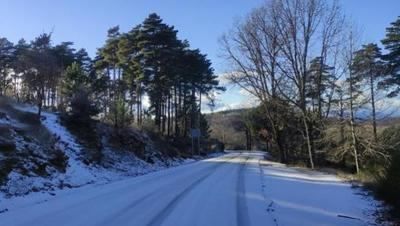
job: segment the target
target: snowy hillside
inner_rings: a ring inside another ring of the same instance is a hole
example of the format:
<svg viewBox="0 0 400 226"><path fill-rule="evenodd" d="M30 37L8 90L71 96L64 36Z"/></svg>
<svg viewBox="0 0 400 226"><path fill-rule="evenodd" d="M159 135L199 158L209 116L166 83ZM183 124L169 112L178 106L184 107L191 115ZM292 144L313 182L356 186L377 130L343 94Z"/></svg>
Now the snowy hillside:
<svg viewBox="0 0 400 226"><path fill-rule="evenodd" d="M25 122L16 116L20 114L28 115L33 118L36 113L36 108L28 105L10 104L4 100L0 110L3 116L0 120L0 127L7 127L11 134L7 141L13 145L15 144L15 151L11 150L10 152L20 153L17 164L13 164L12 170L3 176L5 181L1 187L1 194L0 203L6 196L21 195L25 195L31 192L46 191L52 194L55 190L67 188L78 187L88 184L102 184L128 177L140 175L188 162L193 161L189 159L161 159L153 158L151 165L150 163L138 158L132 153L115 150L105 147L102 153L105 157L107 164L85 164L83 160L83 153L84 148L68 130L60 123L59 117L56 113L42 112L41 124L35 126L45 130L46 135L45 138L39 137L35 137L36 128L31 128L31 123ZM52 161L48 156L53 154L51 153L56 153L60 162L66 161L64 168L54 166L48 163ZM15 159L8 154L3 156L3 152L0 152L0 159L3 165L10 159ZM38 161L42 163L43 173L38 173L36 167ZM149 148L153 148L151 141L148 141L150 146ZM6 144L5 139L0 136L3 140L2 144ZM23 156L29 156L24 161Z"/></svg>

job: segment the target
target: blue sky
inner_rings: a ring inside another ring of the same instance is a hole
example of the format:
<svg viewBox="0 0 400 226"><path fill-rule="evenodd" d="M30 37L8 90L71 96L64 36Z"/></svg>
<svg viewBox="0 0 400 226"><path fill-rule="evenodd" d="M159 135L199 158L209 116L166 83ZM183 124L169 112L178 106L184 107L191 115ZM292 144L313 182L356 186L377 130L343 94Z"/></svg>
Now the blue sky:
<svg viewBox="0 0 400 226"><path fill-rule="evenodd" d="M179 38L189 40L193 48L200 48L202 52L208 54L218 74L230 69L225 64L224 60L219 57L220 53L218 42L219 37L231 27L235 20L243 17L254 8L261 4L264 0L134 0L56 0L0 0L0 37L5 37L14 42L23 37L27 40L31 40L42 32L54 31L53 36L54 44L63 41L73 41L76 48L86 48L92 57L95 53L97 48L103 45L108 28L119 24L122 31L126 31L143 21L148 14L155 12L161 16L165 22L176 27L179 31ZM386 27L400 15L400 0L342 0L341 2L347 15L353 19L363 32L363 42L379 42L384 36ZM228 88L227 92L219 97L220 104L233 107L246 99L238 93L238 89Z"/></svg>

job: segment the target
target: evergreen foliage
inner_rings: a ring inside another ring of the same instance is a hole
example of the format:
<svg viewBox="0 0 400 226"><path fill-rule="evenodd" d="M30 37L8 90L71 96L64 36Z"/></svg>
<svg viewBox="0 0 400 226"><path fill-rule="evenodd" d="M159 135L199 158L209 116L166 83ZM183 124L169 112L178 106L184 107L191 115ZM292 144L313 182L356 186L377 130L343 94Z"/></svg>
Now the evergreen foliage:
<svg viewBox="0 0 400 226"><path fill-rule="evenodd" d="M386 37L382 40L382 44L383 44L388 53L383 56L383 58L387 63L388 71L391 76L382 82L380 83L384 87L395 87L387 96L392 97L397 96L400 91L399 84L400 86L400 15L396 21L392 22L390 27L386 28Z"/></svg>
<svg viewBox="0 0 400 226"><path fill-rule="evenodd" d="M96 115L101 119L110 120L116 128L123 128L133 123L142 128L143 119L153 121L158 133L171 137L188 137L191 128L199 128L204 122L200 122L201 106L205 98L211 101L215 91L222 91L210 62L198 49L194 50L190 49L189 42L178 39L177 35L178 31L172 26L165 23L157 14L152 13L141 24L134 26L129 32L121 32L119 26L111 27L107 32L107 38L104 45L99 49L93 61L84 49L74 50L72 42L62 42L56 45L52 44L52 33L44 33L28 44L23 38L15 45L4 38L0 39L0 95L15 95L20 100L37 104L39 117L43 107L61 110L73 117L79 119L83 122Z"/></svg>

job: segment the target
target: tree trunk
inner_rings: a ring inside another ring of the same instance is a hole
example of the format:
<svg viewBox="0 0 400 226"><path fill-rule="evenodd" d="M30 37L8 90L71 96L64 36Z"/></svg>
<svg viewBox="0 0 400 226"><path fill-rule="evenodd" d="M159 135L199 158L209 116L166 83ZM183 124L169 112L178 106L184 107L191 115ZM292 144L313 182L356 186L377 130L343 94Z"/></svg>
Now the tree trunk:
<svg viewBox="0 0 400 226"><path fill-rule="evenodd" d="M38 117L40 121L40 118L42 110L43 103L44 97L44 91L45 93L44 87L41 87L37 94L37 98L38 98L37 102L38 110Z"/></svg>
<svg viewBox="0 0 400 226"><path fill-rule="evenodd" d="M377 134L376 117L375 100L374 82L374 77L371 73L370 80L371 97L372 113L372 120L373 132L374 140L377 141Z"/></svg>
<svg viewBox="0 0 400 226"><path fill-rule="evenodd" d="M354 120L353 114L353 110L351 108L351 121L350 119L351 131L352 135L353 149L355 163L356 169L356 173L359 174L359 168L358 155L356 138Z"/></svg>
<svg viewBox="0 0 400 226"><path fill-rule="evenodd" d="M340 134L341 140L340 144L344 144L345 137L344 132L344 110L343 97L341 93L340 96L339 102L340 108L340 116L339 114L340 120Z"/></svg>
<svg viewBox="0 0 400 226"><path fill-rule="evenodd" d="M272 131L272 137L277 145L279 154L280 154L280 162L283 163L287 163L287 156L283 147L280 140L279 132L276 127L276 121L277 119L275 114L272 115L271 112L266 104L263 104L263 106L267 114L267 118L268 118L271 124ZM274 100L272 100L272 104L273 102ZM272 98L274 99L274 97Z"/></svg>
<svg viewBox="0 0 400 226"><path fill-rule="evenodd" d="M322 78L322 72L320 72L318 78L318 101L317 99L318 105L318 116L320 120L322 117L322 92L321 88Z"/></svg>
<svg viewBox="0 0 400 226"><path fill-rule="evenodd" d="M179 136L179 132L178 117L178 105L177 98L178 100L177 95L178 95L177 91L177 87L175 85L174 90L174 95L175 93L174 97L175 111L174 119L175 121L175 136L177 137Z"/></svg>
<svg viewBox="0 0 400 226"><path fill-rule="evenodd" d="M168 138L170 136L171 128L171 97L172 96L168 95L167 102L167 134Z"/></svg>
<svg viewBox="0 0 400 226"><path fill-rule="evenodd" d="M197 127L196 122L197 121L196 118L196 113L197 109L196 104L196 93L195 88L193 83L192 85L191 102L192 107L191 108L191 129L193 129Z"/></svg>
<svg viewBox="0 0 400 226"><path fill-rule="evenodd" d="M314 169L314 164L312 151L311 138L310 140L309 128L306 117L306 113L304 111L303 114L303 121L305 129L305 133L307 145L308 152L310 165L311 169Z"/></svg>
<svg viewBox="0 0 400 226"><path fill-rule="evenodd" d="M359 174L359 165L358 158L357 143L355 131L354 108L353 110L353 82L352 73L350 72L349 80L350 82L350 122L352 138L352 142L354 158L356 169L356 173ZM349 61L352 62L352 61L353 60Z"/></svg>

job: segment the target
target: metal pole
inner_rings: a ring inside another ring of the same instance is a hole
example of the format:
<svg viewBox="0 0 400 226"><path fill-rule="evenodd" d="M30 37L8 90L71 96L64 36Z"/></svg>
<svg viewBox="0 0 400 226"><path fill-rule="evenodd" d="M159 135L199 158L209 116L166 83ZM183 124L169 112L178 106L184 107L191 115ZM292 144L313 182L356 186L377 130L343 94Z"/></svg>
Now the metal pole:
<svg viewBox="0 0 400 226"><path fill-rule="evenodd" d="M194 139L192 134L192 156L194 156L194 143L193 139Z"/></svg>

